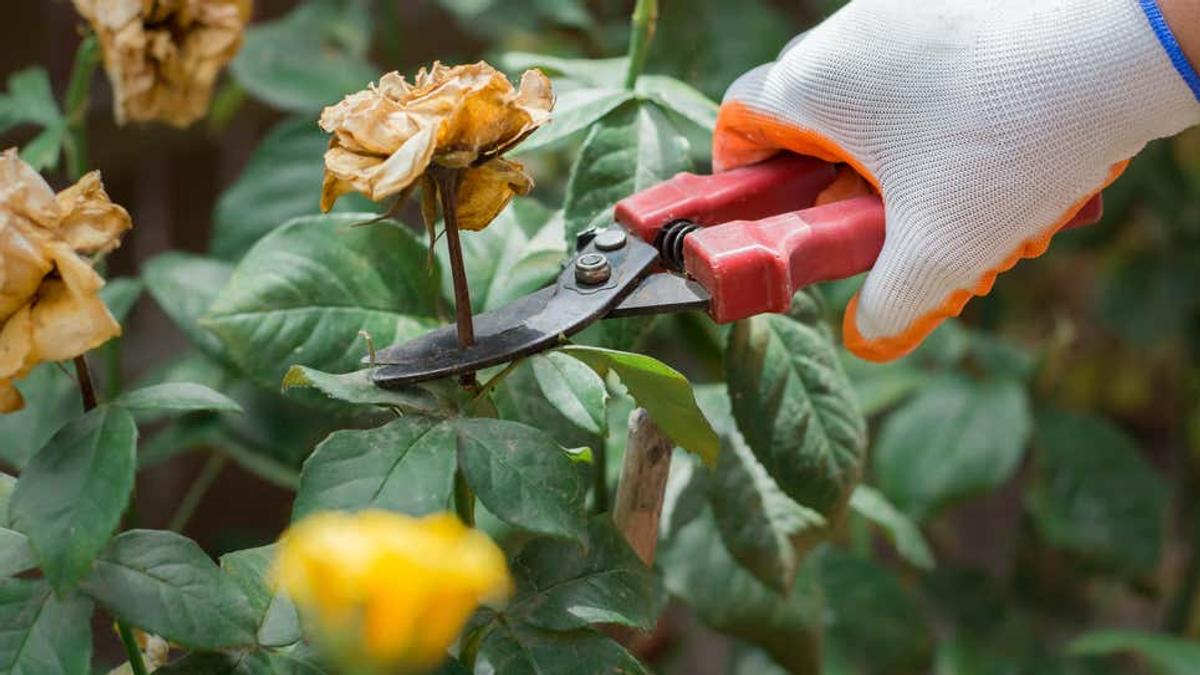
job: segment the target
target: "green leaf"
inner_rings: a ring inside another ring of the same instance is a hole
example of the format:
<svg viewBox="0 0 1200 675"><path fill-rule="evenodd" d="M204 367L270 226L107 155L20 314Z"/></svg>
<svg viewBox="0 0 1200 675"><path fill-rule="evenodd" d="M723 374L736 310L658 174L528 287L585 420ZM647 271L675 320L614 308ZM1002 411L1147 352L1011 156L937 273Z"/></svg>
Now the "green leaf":
<svg viewBox="0 0 1200 675"><path fill-rule="evenodd" d="M213 255L224 260L237 260L265 235L293 218L318 213L324 166L323 155L328 147L329 136L322 132L310 115L283 121L272 129L257 146L236 180L220 197L214 209L211 248ZM347 195L338 201L335 211L371 210L371 202L356 195Z"/></svg>
<svg viewBox="0 0 1200 675"><path fill-rule="evenodd" d="M233 270L233 265L202 256L177 252L169 252L154 257L142 264L142 277L150 294L159 306L198 350L210 357L223 363L229 360L221 341L206 328L200 325L200 317L205 314L227 282Z"/></svg>
<svg viewBox="0 0 1200 675"><path fill-rule="evenodd" d="M245 42L231 66L231 72L238 83L255 97L281 109L298 112L313 112L337 102L343 95L366 87L378 74L379 70L365 59L370 40L370 18L365 4L318 0L304 3L282 19L254 25L246 31Z"/></svg>
<svg viewBox="0 0 1200 675"><path fill-rule="evenodd" d="M610 370L616 373L638 405L646 409L658 426L679 446L695 454L711 466L715 464L720 448L719 439L697 404L691 385L682 374L654 358L640 354L582 346L567 346L560 351L584 362L603 376Z"/></svg>
<svg viewBox="0 0 1200 675"><path fill-rule="evenodd" d="M242 407L235 401L221 393L201 384L186 382L169 382L145 387L128 392L120 396L115 402L122 407L133 412L180 413L203 411L244 414Z"/></svg>
<svg viewBox="0 0 1200 675"><path fill-rule="evenodd" d="M706 131L711 132L715 130L718 110L718 105L697 89L675 78L657 75L642 75L638 78L637 87L638 94L650 99L664 108L678 114Z"/></svg>
<svg viewBox="0 0 1200 675"><path fill-rule="evenodd" d="M39 67L31 67L11 74L7 82L7 91L0 99L0 120L9 124L30 123L46 127L56 126L63 123L62 115L53 92L49 76L45 68Z"/></svg>
<svg viewBox="0 0 1200 675"><path fill-rule="evenodd" d="M631 102L622 105L592 127L571 170L564 207L566 221L565 236L569 247L573 247L577 235L590 227L604 225L610 221L613 207L620 200L691 167L687 142L655 105Z"/></svg>
<svg viewBox="0 0 1200 675"><path fill-rule="evenodd" d="M247 598L257 619L257 644L268 647L282 647L299 642L302 636L299 617L296 608L286 594L278 590L270 575L276 549L275 544L224 554L220 559L220 566L238 585Z"/></svg>
<svg viewBox="0 0 1200 675"><path fill-rule="evenodd" d="M1169 494L1167 483L1151 465L1139 456L1135 441L1105 420L1054 410L1038 416L1035 433L1035 478L1026 496L1026 503L1037 531L1050 545L1083 557L1118 573L1136 575L1152 571L1158 565L1164 546Z"/></svg>
<svg viewBox="0 0 1200 675"><path fill-rule="evenodd" d="M78 388L72 376L58 364L46 363L36 367L23 379L15 383L25 400L25 408L17 412L0 415L0 438L5 439L0 445L0 459L15 468L21 468L59 429L82 414L82 406Z"/></svg>
<svg viewBox="0 0 1200 675"><path fill-rule="evenodd" d="M299 364L330 372L355 370L366 353L359 333L366 330L380 346L415 337L432 327L438 294L437 271L426 266L426 249L407 229L388 221L365 227L352 226L372 217L361 213L297 218L260 240L238 266L203 323L220 337L233 361L255 381L266 387L277 387L290 365Z"/></svg>
<svg viewBox="0 0 1200 675"><path fill-rule="evenodd" d="M515 200L485 229L462 238L463 261L472 295L472 305L476 313L498 308L545 286L556 279L561 270L566 251L561 212L552 212L531 199ZM449 299L453 297L447 246L436 246L436 252L442 264L443 286Z"/></svg>
<svg viewBox="0 0 1200 675"><path fill-rule="evenodd" d="M41 580L8 579L0 581L0 672L12 675L90 675L92 644L91 626L92 604L86 597L72 593L61 599L53 593L47 583Z"/></svg>
<svg viewBox="0 0 1200 675"><path fill-rule="evenodd" d="M788 595L782 596L759 581L732 558L722 542L710 511L706 508L669 538L660 549L658 567L662 570L666 586L672 595L686 603L702 621L718 630L763 647L782 665L797 673L819 673L822 614L820 593L813 575L807 567L800 574Z"/></svg>
<svg viewBox="0 0 1200 675"><path fill-rule="evenodd" d="M301 366L294 366L289 369L282 382L282 389L285 393L294 388L313 388L332 399L354 404L386 406L410 412L427 413L443 412L446 406L430 390L417 386L396 390L384 389L374 384L370 379L370 368L343 374L332 374Z"/></svg>
<svg viewBox="0 0 1200 675"><path fill-rule="evenodd" d="M527 359L518 364L493 392L493 399L501 418L539 428L552 437L560 446L568 448L598 446L602 438L591 434L568 418L547 397L536 378L531 360Z"/></svg>
<svg viewBox="0 0 1200 675"><path fill-rule="evenodd" d="M839 653L840 658L858 666L854 672L893 673L911 673L928 672L933 646L933 635L929 624L913 596L888 569L866 558L832 549L822 551L818 561L820 583L830 618L827 633L828 651Z"/></svg>
<svg viewBox="0 0 1200 675"><path fill-rule="evenodd" d="M98 293L108 307L110 312L119 323L123 323L128 314L139 299L144 288L142 281L136 278L125 277L108 280Z"/></svg>
<svg viewBox="0 0 1200 675"><path fill-rule="evenodd" d="M597 632L587 629L565 632L554 632L502 621L495 621L484 628L473 657L473 672L509 675L575 675L583 668L592 673L610 673L626 675L649 674L636 658L615 641Z"/></svg>
<svg viewBox="0 0 1200 675"><path fill-rule="evenodd" d="M423 515L447 509L452 500L455 466L455 441L450 426L441 420L409 414L377 429L336 431L321 443L304 463L300 485L293 509L293 520L298 520L314 512L324 510L341 510L354 511L371 508L385 509L416 515Z"/></svg>
<svg viewBox="0 0 1200 675"><path fill-rule="evenodd" d="M726 352L726 367L734 417L749 447L784 493L803 506L813 509L831 522L838 521L861 474L865 443L865 425L827 329L820 319L821 310L817 296L804 292L796 294L790 315L765 315L736 323Z"/></svg>
<svg viewBox="0 0 1200 675"><path fill-rule="evenodd" d="M9 506L12 493L14 490L17 482L16 478L6 473L0 472L0 525L6 525L10 522L9 513Z"/></svg>
<svg viewBox="0 0 1200 675"><path fill-rule="evenodd" d="M820 514L798 504L785 495L746 445L733 420L730 401L724 387L715 384L697 388L697 397L706 415L720 431L724 444L715 469L706 482L714 519L725 545L734 558L762 582L785 595L792 585L804 555L828 535L828 524Z"/></svg>
<svg viewBox="0 0 1200 675"><path fill-rule="evenodd" d="M559 631L573 630L597 623L618 624L649 630L654 627L665 599L654 573L644 565L615 528L608 514L592 517L586 535L580 542L549 538L535 538L526 543L513 559L511 567L517 586L517 592L503 614L541 628Z"/></svg>
<svg viewBox="0 0 1200 675"><path fill-rule="evenodd" d="M484 506L503 521L520 528L549 535L578 538L586 531L585 497L587 485L569 455L542 431L518 423L488 419L465 419L454 422L457 441L459 466Z"/></svg>
<svg viewBox="0 0 1200 675"><path fill-rule="evenodd" d="M851 495L850 506L853 511L880 528L892 543L902 558L916 568L927 571L933 569L935 565L931 549L917 526L888 500L882 493L866 485L860 484Z"/></svg>
<svg viewBox="0 0 1200 675"><path fill-rule="evenodd" d="M191 540L171 532L148 530L130 530L117 536L96 560L92 574L84 581L83 589L121 620L192 649L214 649L254 644L257 623L249 601L235 582L220 571L210 558Z"/></svg>
<svg viewBox="0 0 1200 675"><path fill-rule="evenodd" d="M1070 653L1083 656L1105 656L1130 652L1138 654L1163 675L1193 675L1200 661L1200 642L1167 635L1121 630L1110 630L1089 633L1078 639L1070 645Z"/></svg>
<svg viewBox="0 0 1200 675"><path fill-rule="evenodd" d="M882 492L903 511L920 521L952 502L994 489L1008 481L1020 463L1032 424L1026 392L1019 383L1011 380L976 381L952 374L941 378L922 390L920 394L889 416L882 427L875 445L875 469Z"/></svg>
<svg viewBox="0 0 1200 675"><path fill-rule="evenodd" d="M634 94L624 88L580 88L567 91L557 98L550 123L539 129L517 148L517 152L522 154L552 147L582 132L622 104L632 99Z"/></svg>
<svg viewBox="0 0 1200 675"><path fill-rule="evenodd" d="M605 402L607 398L607 391L603 380L590 368L579 360L558 352L552 352L544 355L536 355L530 359L535 377L547 400L559 410L567 419L586 432L599 435L606 432Z"/></svg>
<svg viewBox="0 0 1200 675"><path fill-rule="evenodd" d="M102 406L64 427L31 460L22 473L12 498L10 512L14 528L28 536L48 581L60 595L74 586L88 571L94 559L115 531L131 494L136 466L137 427L129 413L118 407Z"/></svg>
<svg viewBox="0 0 1200 675"><path fill-rule="evenodd" d="M37 558L26 536L14 530L4 528L0 528L0 577L6 577L13 576L37 567Z"/></svg>
<svg viewBox="0 0 1200 675"><path fill-rule="evenodd" d="M56 125L45 129L22 147L19 156L34 169L40 171L53 169L57 167L63 143L67 133L66 127L62 125Z"/></svg>
<svg viewBox="0 0 1200 675"><path fill-rule="evenodd" d="M604 59L579 59L561 58L547 55L522 52L508 52L501 56L500 63L506 70L513 72L536 68L541 70L549 76L566 78L595 88L622 88L628 67L628 59L624 57Z"/></svg>

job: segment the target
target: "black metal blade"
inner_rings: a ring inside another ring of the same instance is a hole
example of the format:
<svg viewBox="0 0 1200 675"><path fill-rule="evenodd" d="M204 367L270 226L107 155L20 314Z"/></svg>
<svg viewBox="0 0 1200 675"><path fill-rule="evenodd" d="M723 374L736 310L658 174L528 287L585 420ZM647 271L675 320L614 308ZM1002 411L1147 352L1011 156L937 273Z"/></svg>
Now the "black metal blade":
<svg viewBox="0 0 1200 675"><path fill-rule="evenodd" d="M698 283L681 275L666 273L649 275L644 281L618 305L611 310L605 318L619 318L623 317L700 310L708 310L711 299L709 292Z"/></svg>
<svg viewBox="0 0 1200 675"><path fill-rule="evenodd" d="M600 253L608 258L612 271L608 282L595 285L582 284L575 279L575 258L559 276L557 283L500 308L474 316L476 343L467 349L460 348L455 325L447 326L405 343L387 348L376 355L377 368L372 371L372 380L381 387L389 388L471 372L549 349L604 316L636 288L658 258L657 249L635 237L628 237L627 242L617 250L600 251L592 241L576 257L592 253Z"/></svg>

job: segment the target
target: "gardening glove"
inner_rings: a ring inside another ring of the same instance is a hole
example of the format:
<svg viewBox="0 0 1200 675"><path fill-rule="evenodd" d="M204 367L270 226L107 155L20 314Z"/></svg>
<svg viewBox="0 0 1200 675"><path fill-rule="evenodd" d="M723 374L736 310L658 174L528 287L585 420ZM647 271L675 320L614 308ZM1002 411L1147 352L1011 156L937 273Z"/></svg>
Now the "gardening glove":
<svg viewBox="0 0 1200 675"><path fill-rule="evenodd" d="M996 276L1023 258L1042 254L1053 234L1118 175L1149 140L1176 134L1200 122L1200 81L1152 0L853 0L834 16L788 45L776 61L750 71L731 86L721 107L714 143L714 162L718 171L760 161L783 149L850 165L884 197L887 221L886 243L871 273L845 313L844 338L849 349L866 360L885 361L910 353L943 319L958 315L970 297L989 293Z"/></svg>

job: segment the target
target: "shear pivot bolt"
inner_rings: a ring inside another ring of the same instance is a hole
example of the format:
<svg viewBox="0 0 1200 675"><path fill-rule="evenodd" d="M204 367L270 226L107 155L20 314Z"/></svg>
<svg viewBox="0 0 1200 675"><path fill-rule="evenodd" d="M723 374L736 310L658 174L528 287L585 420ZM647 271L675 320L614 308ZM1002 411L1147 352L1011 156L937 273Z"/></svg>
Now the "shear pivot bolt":
<svg viewBox="0 0 1200 675"><path fill-rule="evenodd" d="M597 285L607 282L611 276L611 265L605 256L595 253L589 253L577 257L575 265L575 276L578 283L589 285Z"/></svg>
<svg viewBox="0 0 1200 675"><path fill-rule="evenodd" d="M600 232L594 239L595 246L598 250L605 251L613 251L623 248L627 242L627 235L622 229L612 228Z"/></svg>

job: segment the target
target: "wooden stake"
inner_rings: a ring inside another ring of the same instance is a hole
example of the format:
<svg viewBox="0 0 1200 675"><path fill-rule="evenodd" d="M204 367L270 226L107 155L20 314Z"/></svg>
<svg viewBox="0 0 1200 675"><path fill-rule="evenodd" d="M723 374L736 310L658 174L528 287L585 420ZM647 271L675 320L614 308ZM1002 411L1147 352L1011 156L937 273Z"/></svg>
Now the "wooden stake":
<svg viewBox="0 0 1200 675"><path fill-rule="evenodd" d="M638 408L630 416L628 438L613 513L615 523L637 555L648 567L653 565L658 538L659 524L674 444L663 432L644 409Z"/></svg>

